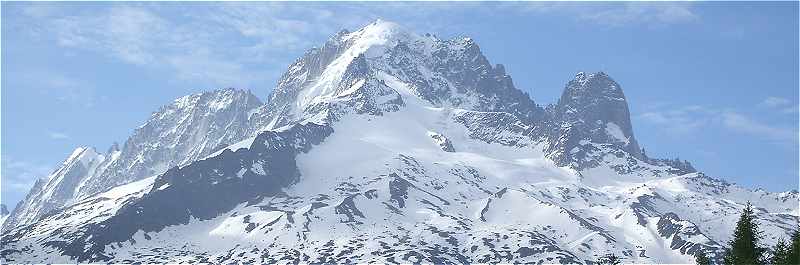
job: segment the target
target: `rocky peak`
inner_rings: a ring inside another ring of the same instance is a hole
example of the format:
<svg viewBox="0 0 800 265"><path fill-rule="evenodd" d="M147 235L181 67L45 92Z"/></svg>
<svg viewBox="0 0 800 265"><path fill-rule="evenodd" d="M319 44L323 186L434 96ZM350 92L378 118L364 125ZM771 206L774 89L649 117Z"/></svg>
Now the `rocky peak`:
<svg viewBox="0 0 800 265"><path fill-rule="evenodd" d="M107 154L112 154L120 151L120 148L118 142L114 142L109 148L106 153Z"/></svg>
<svg viewBox="0 0 800 265"><path fill-rule="evenodd" d="M26 197L14 211L12 216L5 222L3 226L28 223L52 210L59 208L66 202L71 201L87 178L94 174L99 165L104 161L105 157L99 154L92 147L77 147L62 163L59 167L48 176L43 178L39 179Z"/></svg>
<svg viewBox="0 0 800 265"><path fill-rule="evenodd" d="M540 120L544 110L537 106L527 94L514 87L513 82L502 65L493 66L485 57L473 39L466 37L443 40L430 34L418 35L392 22L378 20L356 31L343 30L333 36L320 48L314 48L290 66L273 91L265 108L261 110L258 119L264 128L277 128L330 109L349 110L360 113L380 114L384 110L397 109L404 104L399 92L385 84L395 80L407 84L411 94L437 106L448 106L481 111L505 111L530 122ZM332 104L349 106L342 108L329 106ZM376 99L374 95L388 100Z"/></svg>
<svg viewBox="0 0 800 265"><path fill-rule="evenodd" d="M217 148L237 142L252 134L249 124L250 112L262 105L259 99L247 90L229 88L185 96L175 100L151 115L150 119L134 131L133 135L126 141L117 160L110 164L105 172L86 184L80 193L87 195L102 191L105 187L127 183L144 178L160 174L172 167L189 163L212 153Z"/></svg>
<svg viewBox="0 0 800 265"><path fill-rule="evenodd" d="M172 167L188 164L211 153L221 146L226 146L244 139L253 134L249 121L250 112L263 104L248 91L229 88L185 96L177 99L152 114L149 120L137 128L121 148L116 144L112 145L106 154L99 154L91 147L78 147L59 168L46 178L39 181L14 211L6 225L26 224L35 220L52 210L66 206L79 200L110 188L160 174Z"/></svg>
<svg viewBox="0 0 800 265"><path fill-rule="evenodd" d="M626 119L628 114L627 107L627 102L620 86L610 77L606 73L600 72L587 75L582 72L578 72L573 80L569 81L559 100L558 105L564 117L574 120L589 111L605 109L613 110L612 112L598 113L597 119L629 123Z"/></svg>
<svg viewBox="0 0 800 265"><path fill-rule="evenodd" d="M602 145L625 151L635 157L642 159L641 150L634 136L627 102L623 92L621 86L605 73L601 72L590 74L578 72L574 79L568 82L564 91L556 106L552 110L552 115L558 125L556 135L550 147L552 158L562 164L574 164L580 169L597 163L589 153L590 149L597 148L589 143Z"/></svg>

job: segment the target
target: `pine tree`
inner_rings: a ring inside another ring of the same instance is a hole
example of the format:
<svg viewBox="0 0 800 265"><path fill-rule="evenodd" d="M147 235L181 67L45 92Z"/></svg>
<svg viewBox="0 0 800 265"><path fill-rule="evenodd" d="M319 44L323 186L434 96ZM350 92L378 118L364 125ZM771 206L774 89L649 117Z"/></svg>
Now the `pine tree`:
<svg viewBox="0 0 800 265"><path fill-rule="evenodd" d="M777 265L788 265L789 263L788 262L789 248L786 243L783 239L780 239L774 247L773 250L773 254L770 260L770 264Z"/></svg>
<svg viewBox="0 0 800 265"><path fill-rule="evenodd" d="M798 228L798 229L794 231L791 237L791 244L787 253L787 256L785 260L787 265L788 264L800 264L800 228Z"/></svg>
<svg viewBox="0 0 800 265"><path fill-rule="evenodd" d="M710 260L705 254L705 253L698 251L695 255L696 264L701 265L711 265L711 261Z"/></svg>
<svg viewBox="0 0 800 265"><path fill-rule="evenodd" d="M752 205L748 202L737 223L734 233L734 237L729 244L729 249L724 258L724 264L729 265L753 265L764 264L762 256L766 250L758 245L762 235L755 220L753 212Z"/></svg>

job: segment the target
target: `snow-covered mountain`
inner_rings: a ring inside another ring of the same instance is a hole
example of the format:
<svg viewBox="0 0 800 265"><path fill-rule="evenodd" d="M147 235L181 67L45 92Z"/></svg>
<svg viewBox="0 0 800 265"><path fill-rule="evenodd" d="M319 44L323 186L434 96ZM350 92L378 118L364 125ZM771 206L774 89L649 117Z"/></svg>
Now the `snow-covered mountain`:
<svg viewBox="0 0 800 265"><path fill-rule="evenodd" d="M133 134L120 149L116 143L104 153L100 153L91 147L79 147L50 175L37 181L27 196L12 213L4 227L28 224L52 210L69 205L89 196L123 184L164 173L167 169L188 164L228 145L245 139L254 133L249 124L249 117L252 111L263 104L248 91L225 89L182 97L152 114L149 120L135 130Z"/></svg>
<svg viewBox="0 0 800 265"><path fill-rule="evenodd" d="M697 251L719 259L745 201L752 201L769 244L798 226L798 191L775 193L751 190L698 173L689 162L650 158L638 147L622 87L605 73L579 74L568 83L558 104L541 107L516 87L501 65L491 65L470 38L443 40L429 34L418 35L390 22L377 21L355 32L341 31L320 47L309 51L290 66L264 105L247 92L225 90L184 97L158 112L128 140L124 148L99 155L90 148L78 149L49 179L41 180L11 216L17 221L3 229L1 258L5 262L267 262L271 263L394 262L470 263L474 262L589 263L612 252L628 263L690 263Z"/></svg>

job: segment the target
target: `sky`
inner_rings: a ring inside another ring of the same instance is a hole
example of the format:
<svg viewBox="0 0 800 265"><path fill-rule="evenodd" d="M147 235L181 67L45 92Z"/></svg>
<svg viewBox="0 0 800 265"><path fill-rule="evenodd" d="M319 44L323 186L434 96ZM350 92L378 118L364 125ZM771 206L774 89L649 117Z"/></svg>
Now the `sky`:
<svg viewBox="0 0 800 265"><path fill-rule="evenodd" d="M780 192L798 187L798 2L788 2L629 2L597 3L581 2L427 3L411 2L379 3L349 2L256 3L98 2L91 3L39 2L1 2L2 26L0 88L0 202L11 206L22 200L36 179L48 176L77 146L92 146L102 153L115 142L121 143L158 108L183 95L227 87L248 89L264 101L287 66L309 49L318 46L341 29L355 30L379 18L396 22L417 33L432 33L442 38L472 36L491 63L502 63L518 88L528 92L539 105L555 103L567 82L578 72L605 71L622 86L629 103L635 135L649 156L686 159L705 174L748 187Z"/></svg>

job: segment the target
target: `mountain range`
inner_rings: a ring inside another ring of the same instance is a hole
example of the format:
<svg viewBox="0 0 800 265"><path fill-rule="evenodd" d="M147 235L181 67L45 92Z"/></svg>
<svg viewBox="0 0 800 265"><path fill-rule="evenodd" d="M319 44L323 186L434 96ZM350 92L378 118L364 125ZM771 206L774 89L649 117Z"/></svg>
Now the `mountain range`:
<svg viewBox="0 0 800 265"><path fill-rule="evenodd" d="M182 97L156 111L122 146L114 145L102 154L92 147L78 147L52 174L39 180L2 224L2 262L70 263L75 262L195 262L342 263L365 262L416 263L592 263L603 255L614 254L627 263L693 263L695 254L703 253L719 262L744 204L751 201L768 245L798 228L798 191L776 192L752 190L706 175L686 161L648 157L636 139L622 87L606 73L578 73L566 85L558 103L542 107L516 86L501 64L491 64L471 37L441 39L431 34L419 35L391 22L378 20L356 31L342 30L292 63L264 103L247 90L224 89Z"/></svg>

